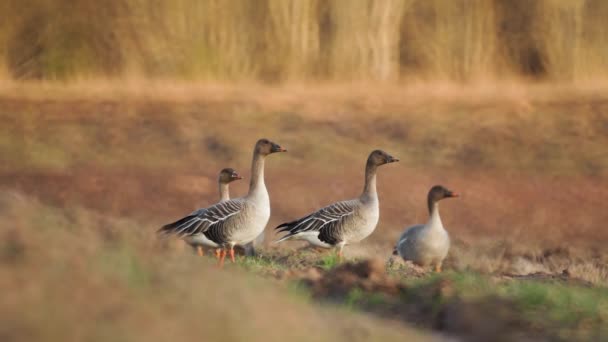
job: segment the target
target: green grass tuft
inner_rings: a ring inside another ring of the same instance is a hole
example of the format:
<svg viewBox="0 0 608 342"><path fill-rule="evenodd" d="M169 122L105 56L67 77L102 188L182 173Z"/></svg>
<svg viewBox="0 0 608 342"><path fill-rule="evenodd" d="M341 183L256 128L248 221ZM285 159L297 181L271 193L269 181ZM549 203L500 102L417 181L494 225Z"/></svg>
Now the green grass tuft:
<svg viewBox="0 0 608 342"><path fill-rule="evenodd" d="M236 259L237 265L244 268L244 269L255 273L262 272L262 273L272 271L280 270L284 270L285 266L280 264L273 259L269 257L262 255L258 255L256 256L238 256Z"/></svg>
<svg viewBox="0 0 608 342"><path fill-rule="evenodd" d="M337 254L333 253L329 253L321 258L319 261L319 266L325 270L329 270L337 266L340 262Z"/></svg>

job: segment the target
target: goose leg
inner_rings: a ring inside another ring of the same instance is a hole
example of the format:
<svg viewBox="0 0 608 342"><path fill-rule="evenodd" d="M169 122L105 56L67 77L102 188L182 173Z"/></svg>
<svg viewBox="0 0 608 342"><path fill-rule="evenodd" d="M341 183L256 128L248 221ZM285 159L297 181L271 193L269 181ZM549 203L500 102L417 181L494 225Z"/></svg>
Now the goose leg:
<svg viewBox="0 0 608 342"><path fill-rule="evenodd" d="M338 254L337 252L338 258L338 262L342 262L343 260L343 251L344 243L340 243L338 246Z"/></svg>
<svg viewBox="0 0 608 342"><path fill-rule="evenodd" d="M232 262L235 263L235 257L234 248L232 247L235 247L231 245L230 248L230 257Z"/></svg>
<svg viewBox="0 0 608 342"><path fill-rule="evenodd" d="M204 252L202 246L197 246L197 254L200 256L204 256Z"/></svg>
<svg viewBox="0 0 608 342"><path fill-rule="evenodd" d="M441 273L442 271L442 263L437 263L435 266L435 270L437 273Z"/></svg>
<svg viewBox="0 0 608 342"><path fill-rule="evenodd" d="M219 260L221 256L221 248L216 248L215 251L215 255L217 260L219 261Z"/></svg>
<svg viewBox="0 0 608 342"><path fill-rule="evenodd" d="M224 249L223 248L220 254L220 257L218 261L218 265L221 269L223 267L225 256L226 258L226 250Z"/></svg>

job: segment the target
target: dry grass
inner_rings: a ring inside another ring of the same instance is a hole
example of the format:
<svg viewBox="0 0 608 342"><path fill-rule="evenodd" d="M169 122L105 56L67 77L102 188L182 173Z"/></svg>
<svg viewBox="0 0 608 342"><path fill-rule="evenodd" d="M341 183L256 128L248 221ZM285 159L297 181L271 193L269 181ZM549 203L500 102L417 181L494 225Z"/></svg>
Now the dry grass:
<svg viewBox="0 0 608 342"><path fill-rule="evenodd" d="M173 339L200 339L220 341L276 341L288 339L299 341L319 340L384 341L410 339L427 340L433 337L399 325L340 309L324 308L309 303L305 293L291 288L230 270L222 271L215 269L210 261L184 254L157 241L149 229L142 228L141 222L113 218L76 207L67 210L44 205L18 193L2 192L0 196L0 214L2 218L2 241L0 245L0 316L3 322L0 332L3 341L165 341Z"/></svg>
<svg viewBox="0 0 608 342"><path fill-rule="evenodd" d="M261 80L265 82L315 80L377 80L387 82L399 80L446 80L467 82L480 79L525 78L576 81L606 77L608 73L607 29L604 20L608 12L608 6L603 0L544 0L540 1L468 0L387 0L380 2L370 0L342 1L299 0L295 1L260 0L253 3L240 0L181 0L164 3L133 0L109 0L102 3L88 0L66 1L34 0L28 1L4 0L0 7L6 18L0 24L0 76L21 79L87 79L92 77L125 78L133 77L208 80Z"/></svg>

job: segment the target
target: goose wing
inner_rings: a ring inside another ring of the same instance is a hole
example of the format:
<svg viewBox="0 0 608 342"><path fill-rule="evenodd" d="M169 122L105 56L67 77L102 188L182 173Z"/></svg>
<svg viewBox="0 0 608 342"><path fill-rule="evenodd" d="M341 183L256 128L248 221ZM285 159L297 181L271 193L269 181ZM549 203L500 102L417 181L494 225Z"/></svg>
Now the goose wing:
<svg viewBox="0 0 608 342"><path fill-rule="evenodd" d="M210 230L222 230L226 221L231 217L241 212L244 206L244 201L241 199L234 199L218 203L208 208L200 209L185 217L172 223L165 225L159 229L159 233L168 234L173 234L182 237L205 233L205 234Z"/></svg>
<svg viewBox="0 0 608 342"><path fill-rule="evenodd" d="M319 232L318 239L329 244L335 244L340 241L341 235L341 229L345 220L353 215L357 206L357 200L350 200L335 203L320 209L300 219L294 221L281 224L275 228L280 232L287 232L287 235L281 238L278 242L291 238L301 233L312 232Z"/></svg>

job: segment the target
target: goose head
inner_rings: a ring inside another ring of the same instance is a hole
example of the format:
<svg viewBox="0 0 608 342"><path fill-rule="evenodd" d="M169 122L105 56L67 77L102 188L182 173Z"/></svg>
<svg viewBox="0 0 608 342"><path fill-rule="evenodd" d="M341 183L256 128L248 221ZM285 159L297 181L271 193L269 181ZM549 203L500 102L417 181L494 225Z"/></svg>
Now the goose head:
<svg viewBox="0 0 608 342"><path fill-rule="evenodd" d="M243 177L238 174L237 171L231 168L225 168L220 171L220 174L219 179L220 183L227 184L233 181L242 179Z"/></svg>
<svg viewBox="0 0 608 342"><path fill-rule="evenodd" d="M448 198L456 197L460 196L456 193L448 189L441 185L434 185L430 190L428 195L429 199L433 199L435 203L436 202L443 199Z"/></svg>
<svg viewBox="0 0 608 342"><path fill-rule="evenodd" d="M367 161L368 165L378 166L399 161L400 160L396 158L381 150L374 150L369 156Z"/></svg>
<svg viewBox="0 0 608 342"><path fill-rule="evenodd" d="M273 153L282 152L287 152L287 150L283 148L279 145L267 139L261 139L257 141L257 142L254 150L256 154L260 154L261 155L266 156Z"/></svg>
<svg viewBox="0 0 608 342"><path fill-rule="evenodd" d="M429 209L436 203L441 200L448 198L458 197L459 195L456 193L448 189L441 185L434 185L430 190L428 194L428 199Z"/></svg>

